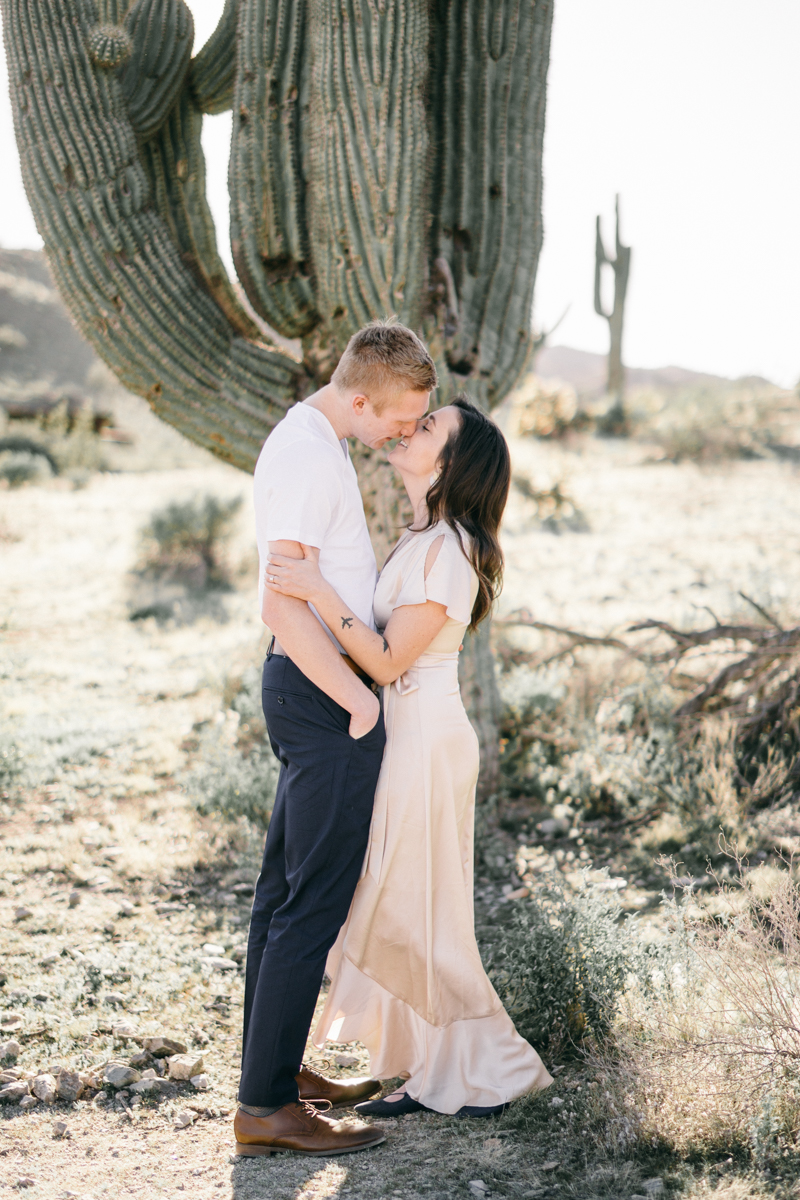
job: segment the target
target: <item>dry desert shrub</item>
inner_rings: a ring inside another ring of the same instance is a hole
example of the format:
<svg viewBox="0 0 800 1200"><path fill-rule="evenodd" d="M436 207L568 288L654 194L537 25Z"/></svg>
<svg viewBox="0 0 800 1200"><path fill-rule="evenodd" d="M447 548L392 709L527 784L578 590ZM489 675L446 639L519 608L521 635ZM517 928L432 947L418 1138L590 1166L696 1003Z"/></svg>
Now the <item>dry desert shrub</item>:
<svg viewBox="0 0 800 1200"><path fill-rule="evenodd" d="M228 548L235 518L242 505L241 497L226 499L210 494L174 501L155 511L140 532L140 553L138 565L130 578L129 619L134 621L152 618L162 624L171 621L187 624L204 615L223 622L228 618L220 596L233 590L232 573L228 557Z"/></svg>
<svg viewBox="0 0 800 1200"><path fill-rule="evenodd" d="M228 683L229 707L221 720L209 723L199 731L193 767L184 778L184 787L201 815L214 815L233 821L244 819L259 830L268 826L274 802L279 766L268 741L261 706L261 669L254 666L239 679Z"/></svg>
<svg viewBox="0 0 800 1200"><path fill-rule="evenodd" d="M689 895L668 905L670 928L653 971L628 991L614 1030L613 1043L590 1051L586 1062L609 1094L608 1121L618 1127L610 1140L622 1138L622 1117L630 1141L658 1146L681 1157L747 1153L759 1167L797 1154L796 1140L800 1129L800 889L794 864L789 861L782 870L771 867L742 872L740 884L721 884L716 899L727 900L727 915L714 921Z"/></svg>
<svg viewBox="0 0 800 1200"><path fill-rule="evenodd" d="M532 373L527 375L509 399L509 434L513 437L533 436L540 438L556 438L564 436L568 431L583 428L588 423L584 414L580 411L576 391L571 385L558 380L544 380Z"/></svg>
<svg viewBox="0 0 800 1200"><path fill-rule="evenodd" d="M783 441L787 416L792 417L797 401L793 394L761 382L745 380L727 387L682 388L673 393L645 393L630 399L632 436L659 446L664 460L673 462L690 461L710 463L733 459L764 458L773 451L791 457L791 446L785 446Z"/></svg>
<svg viewBox="0 0 800 1200"><path fill-rule="evenodd" d="M142 553L140 573L168 583L178 583L197 591L208 589L226 589L230 586L229 573L224 558L224 546L231 532L233 519L241 507L242 501L240 497L227 500L209 494L182 502L175 501L154 512L141 533Z"/></svg>

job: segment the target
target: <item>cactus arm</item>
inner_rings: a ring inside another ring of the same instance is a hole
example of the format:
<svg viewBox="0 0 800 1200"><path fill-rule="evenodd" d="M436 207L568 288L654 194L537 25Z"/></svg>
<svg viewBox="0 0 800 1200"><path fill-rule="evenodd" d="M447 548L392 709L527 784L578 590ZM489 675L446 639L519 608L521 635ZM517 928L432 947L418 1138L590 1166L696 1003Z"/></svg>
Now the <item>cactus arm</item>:
<svg viewBox="0 0 800 1200"><path fill-rule="evenodd" d="M195 103L202 112L209 114L218 114L231 109L233 101L236 63L236 40L238 13L238 0L227 0L219 22L214 32L190 64L190 82Z"/></svg>
<svg viewBox="0 0 800 1200"><path fill-rule="evenodd" d="M132 51L120 74L120 84L127 103L128 116L139 138L143 140L157 132L165 122L181 91L189 65L194 34L194 25L192 15L183 0L135 0L125 18L124 27L130 39Z"/></svg>
<svg viewBox="0 0 800 1200"><path fill-rule="evenodd" d="M243 469L251 469L263 440L305 380L300 365L282 352L242 340L184 262L165 224L153 207L149 182L138 157L136 139L115 72L94 66L89 57L96 10L87 0L1 0L15 122L24 182L57 285L82 332L126 386L147 397L154 411L199 444Z"/></svg>
<svg viewBox="0 0 800 1200"><path fill-rule="evenodd" d="M186 87L161 130L141 146L141 161L151 181L155 205L168 228L183 260L201 284L215 300L230 323L241 336L258 339L263 335L239 302L218 252L214 223L206 200L205 181L205 163L201 142L202 115L196 106L192 92Z"/></svg>
<svg viewBox="0 0 800 1200"><path fill-rule="evenodd" d="M305 184L301 162L300 112L304 94L306 0L240 0L233 126L229 179L231 199L231 243L236 272L255 310L277 331L287 337L304 336L319 322L312 280L305 209Z"/></svg>
<svg viewBox="0 0 800 1200"><path fill-rule="evenodd" d="M468 376L468 385L489 407L501 400L523 370L532 345L531 312L533 289L542 238L541 211L541 166L552 0L500 0L492 6L480 0L439 0L434 9L434 89L431 108L432 125L439 130L432 188L434 256L445 258L450 265L458 294L458 326L445 341L446 360L457 375Z"/></svg>
<svg viewBox="0 0 800 1200"><path fill-rule="evenodd" d="M595 262L594 291L594 304L595 312L607 320L611 320L611 314L606 312L603 307L601 288L602 266L608 262L602 238L600 217L598 214L596 221Z"/></svg>
<svg viewBox="0 0 800 1200"><path fill-rule="evenodd" d="M310 0L313 71L310 110L310 228L319 307L340 346L355 329L376 315L394 312L412 326L420 322L428 266L425 222L428 137L424 103L428 72L428 5L392 0L377 5L366 0Z"/></svg>

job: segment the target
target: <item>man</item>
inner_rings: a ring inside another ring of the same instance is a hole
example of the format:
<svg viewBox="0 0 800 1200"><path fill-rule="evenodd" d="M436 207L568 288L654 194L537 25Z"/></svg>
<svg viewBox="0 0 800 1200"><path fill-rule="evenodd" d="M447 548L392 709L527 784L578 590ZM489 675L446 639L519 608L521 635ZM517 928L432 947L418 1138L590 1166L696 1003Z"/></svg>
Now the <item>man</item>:
<svg viewBox="0 0 800 1200"><path fill-rule="evenodd" d="M376 450L392 439L411 434L424 415L437 382L434 364L418 336L394 320L374 322L353 336L328 385L291 409L265 442L254 475L262 618L274 634L263 672L263 706L272 747L282 766L251 917L246 974L242 1073L235 1127L238 1154L253 1155L288 1149L320 1156L370 1148L386 1139L378 1126L339 1123L316 1112L314 1101L348 1106L375 1093L380 1085L372 1079L338 1083L302 1067L302 1058L328 953L348 912L364 858L385 736L379 701L368 679L347 656L307 603L264 589L263 573L270 551L295 557L318 553L321 570L360 619L373 626L372 608L377 572L356 477L346 446L349 436Z"/></svg>

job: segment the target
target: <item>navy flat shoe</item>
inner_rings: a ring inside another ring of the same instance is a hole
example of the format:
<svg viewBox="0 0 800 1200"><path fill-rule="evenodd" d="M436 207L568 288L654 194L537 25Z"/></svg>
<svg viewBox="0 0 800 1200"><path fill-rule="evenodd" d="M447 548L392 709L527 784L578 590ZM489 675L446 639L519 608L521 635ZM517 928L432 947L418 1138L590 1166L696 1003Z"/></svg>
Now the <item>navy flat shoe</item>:
<svg viewBox="0 0 800 1200"><path fill-rule="evenodd" d="M390 1102L384 1099L364 1101L354 1106L356 1112L360 1114L379 1117L397 1117L421 1111L429 1111L425 1106L405 1094L402 1099Z"/></svg>
<svg viewBox="0 0 800 1200"><path fill-rule="evenodd" d="M498 1104L500 1105L486 1107L468 1106L464 1106L454 1114L456 1118L485 1118L502 1114L508 1106L507 1104Z"/></svg>

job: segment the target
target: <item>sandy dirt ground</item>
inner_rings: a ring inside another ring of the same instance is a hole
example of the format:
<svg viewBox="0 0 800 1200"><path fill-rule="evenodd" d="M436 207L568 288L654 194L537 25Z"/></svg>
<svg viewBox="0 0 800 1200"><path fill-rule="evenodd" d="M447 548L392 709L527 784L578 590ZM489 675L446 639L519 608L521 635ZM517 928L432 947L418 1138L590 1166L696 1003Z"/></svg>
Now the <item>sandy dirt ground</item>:
<svg viewBox="0 0 800 1200"><path fill-rule="evenodd" d="M209 966L209 944L234 961L246 938L248 890L257 870L258 844L197 815L179 785L192 729L220 714L225 680L260 660L266 637L256 611L250 479L201 455L179 469L97 475L78 491L54 483L0 492L0 718L3 732L38 750L47 767L39 787L0 810L0 923L3 939L0 1040L16 1037L22 1048L15 1068L35 1074L129 1059L146 1034L170 1032L203 1056L209 1091L178 1084L139 1105L101 1090L92 1100L0 1109L0 1194L37 1197L184 1196L310 1200L319 1197L581 1196L634 1195L640 1182L633 1173L610 1192L601 1182L576 1190L547 1157L547 1144L525 1147L492 1123L459 1122L426 1114L387 1123L388 1143L372 1153L327 1161L284 1157L231 1164L242 969ZM693 622L741 608L740 589L767 606L796 612L800 595L800 481L792 466L764 461L705 468L647 464L647 448L589 440L572 450L523 441L514 445L515 470L541 487L560 479L586 517L588 531L554 533L532 527L530 501L513 494L504 539L509 565L501 612L524 606L542 620L601 633L648 616ZM239 586L224 598L224 617L169 627L127 620L139 530L154 508L205 491L245 500L231 552ZM354 1047L336 1047L314 1059L333 1074L354 1075L364 1068L363 1054L344 1067L335 1058ZM111 1026L125 1018L137 1036L115 1036ZM191 1125L175 1127L182 1112Z"/></svg>

